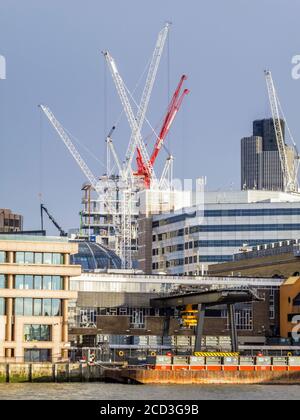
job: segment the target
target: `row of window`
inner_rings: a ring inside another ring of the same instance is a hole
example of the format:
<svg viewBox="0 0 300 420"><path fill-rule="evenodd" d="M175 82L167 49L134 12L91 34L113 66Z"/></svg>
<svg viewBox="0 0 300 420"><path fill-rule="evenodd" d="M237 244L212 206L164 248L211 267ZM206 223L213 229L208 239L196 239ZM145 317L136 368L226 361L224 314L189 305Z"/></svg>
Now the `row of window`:
<svg viewBox="0 0 300 420"><path fill-rule="evenodd" d="M267 216L287 216L300 215L300 208L279 208L275 209L267 208L261 209L234 209L212 210L204 210L204 217L219 217L217 218L226 217L234 217ZM184 214L178 215L162 220L153 222L153 228L159 227L184 221L188 218L195 217L196 213L195 212L190 215Z"/></svg>
<svg viewBox="0 0 300 420"><path fill-rule="evenodd" d="M47 325L34 325L30 324L32 325L25 325L24 328L24 342L43 341L47 342L51 341L51 326Z"/></svg>
<svg viewBox="0 0 300 420"><path fill-rule="evenodd" d="M63 278L60 276L44 276L22 275L15 275L15 289L34 290L63 290Z"/></svg>
<svg viewBox="0 0 300 420"><path fill-rule="evenodd" d="M14 304L14 314L17 316L61 316L61 299L44 299L22 298L16 298Z"/></svg>
<svg viewBox="0 0 300 420"><path fill-rule="evenodd" d="M205 255L203 256L192 256L188 257L169 260L165 262L156 262L152 264L152 269L155 270L162 270L166 268L176 267L183 266L188 264L205 263L215 263L228 262L233 261L233 255Z"/></svg>
<svg viewBox="0 0 300 420"><path fill-rule="evenodd" d="M238 225L234 224L226 225L201 225L193 226L189 228L181 229L156 235L153 235L153 242L166 240L178 237L182 237L185 235L193 234L203 232L246 232L269 231L293 231L300 230L300 224L295 223L293 224L248 224Z"/></svg>
<svg viewBox="0 0 300 420"><path fill-rule="evenodd" d="M14 304L14 314L21 316L61 316L61 300L57 299L43 299L21 298L16 298ZM6 314L5 298L0 298L0 317Z"/></svg>
<svg viewBox="0 0 300 420"><path fill-rule="evenodd" d="M39 362L41 363L46 362L50 362L51 360L51 350L47 349L25 349L24 352L24 359L25 363L32 363Z"/></svg>
<svg viewBox="0 0 300 420"><path fill-rule="evenodd" d="M196 248L219 247L241 247L245 244L250 247L253 247L259 245L266 244L274 242L274 240L249 240L243 239L245 240L200 240L187 242L184 244L179 244L165 247L161 248L154 248L152 252L153 256L162 255L166 253L173 253ZM278 239L278 242L283 240Z"/></svg>
<svg viewBox="0 0 300 420"><path fill-rule="evenodd" d="M226 225L202 225L191 227L189 230L191 235L193 233L204 232L239 232L248 231L252 232L257 231L287 231L292 230L290 231L300 230L300 223L295 223L293 224L244 224L240 225L236 224ZM177 235L180 236L182 235Z"/></svg>
<svg viewBox="0 0 300 420"><path fill-rule="evenodd" d="M20 264L43 264L60 265L64 264L64 254L58 253L48 253L28 252L15 252L15 257L14 262ZM0 251L0 263L4 263L8 262L7 259L7 253L4 251Z"/></svg>
<svg viewBox="0 0 300 420"><path fill-rule="evenodd" d="M21 264L43 264L60 265L64 263L64 258L63 254L59 253L45 253L23 252L16 252L15 257L15 262Z"/></svg>
<svg viewBox="0 0 300 420"><path fill-rule="evenodd" d="M63 290L63 277L59 276L45 276L35 275L37 276L29 275L16 275L14 279L14 288L24 290ZM7 275L0 275L0 289L4 289L7 288Z"/></svg>

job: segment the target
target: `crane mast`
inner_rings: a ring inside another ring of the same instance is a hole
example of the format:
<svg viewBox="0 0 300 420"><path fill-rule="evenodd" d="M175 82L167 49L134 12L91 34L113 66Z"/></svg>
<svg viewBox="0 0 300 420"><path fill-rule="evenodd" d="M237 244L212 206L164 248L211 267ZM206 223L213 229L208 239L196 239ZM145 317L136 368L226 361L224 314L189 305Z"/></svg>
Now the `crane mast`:
<svg viewBox="0 0 300 420"><path fill-rule="evenodd" d="M298 192L298 187L297 174L291 167L288 160L286 145L284 140L280 118L279 107L276 90L274 84L271 72L272 71L266 70L265 75L268 93L271 109L274 126L275 133L281 165L283 177L284 189L287 192ZM294 161L293 164L294 167Z"/></svg>
<svg viewBox="0 0 300 420"><path fill-rule="evenodd" d="M129 123L130 128L132 132L132 136L134 140L134 144L139 146L143 155L142 157L147 159L148 154L145 146L142 140L141 134L135 117L129 100L123 80L120 75L115 62L113 58L108 51L104 52L104 56L107 62L111 72L113 79L127 118ZM124 174L126 178L131 178L127 172Z"/></svg>
<svg viewBox="0 0 300 420"><path fill-rule="evenodd" d="M151 95L153 89L162 55L167 37L170 29L170 24L166 23L163 29L159 33L155 48L152 57L145 85L138 110L136 120L139 128L139 132L141 133L149 103ZM125 171L127 172L131 171L131 167L137 144L133 136L131 136L129 143L125 161L126 165ZM149 164L148 170L153 170Z"/></svg>

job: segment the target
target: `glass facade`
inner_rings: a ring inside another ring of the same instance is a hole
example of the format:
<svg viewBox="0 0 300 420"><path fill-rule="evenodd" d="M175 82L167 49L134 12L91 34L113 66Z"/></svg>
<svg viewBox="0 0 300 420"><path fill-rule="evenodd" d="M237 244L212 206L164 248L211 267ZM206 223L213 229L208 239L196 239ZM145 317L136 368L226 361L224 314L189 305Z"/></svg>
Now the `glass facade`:
<svg viewBox="0 0 300 420"><path fill-rule="evenodd" d="M96 269L105 269L109 268L116 269L121 268L121 259L111 250L99 244L91 242L78 242L79 250L78 254L71 255L71 263L74 264L81 265L84 272L94 271Z"/></svg>
<svg viewBox="0 0 300 420"><path fill-rule="evenodd" d="M51 360L51 350L45 349L25 349L24 354L24 361L28 363L41 362L50 362Z"/></svg>
<svg viewBox="0 0 300 420"><path fill-rule="evenodd" d="M5 314L5 300L4 298L0 298L0 316L6 315Z"/></svg>
<svg viewBox="0 0 300 420"><path fill-rule="evenodd" d="M211 210L204 210L204 217L206 218L210 217L215 218L230 217L271 216L300 216L300 208L265 208L257 209L253 209L233 209ZM167 225L185 221L189 218L196 216L196 212L192 214L185 214L173 216L165 219L153 222L152 226L154 228Z"/></svg>
<svg viewBox="0 0 300 420"><path fill-rule="evenodd" d="M21 275L15 275L15 289L32 290L63 290L63 278L60 276L43 276ZM1 279L0 281L0 289L1 287Z"/></svg>
<svg viewBox="0 0 300 420"><path fill-rule="evenodd" d="M0 275L0 289L2 289L6 288L7 284L6 276L4 275Z"/></svg>
<svg viewBox="0 0 300 420"><path fill-rule="evenodd" d="M14 313L17 316L61 316L61 299L43 299L21 298L15 298Z"/></svg>
<svg viewBox="0 0 300 420"><path fill-rule="evenodd" d="M15 262L21 264L41 264L56 265L60 265L64 263L64 259L63 254L57 253L44 253L24 252L16 252L15 258Z"/></svg>
<svg viewBox="0 0 300 420"><path fill-rule="evenodd" d="M41 341L51 341L51 326L47 325L24 325L24 342Z"/></svg>

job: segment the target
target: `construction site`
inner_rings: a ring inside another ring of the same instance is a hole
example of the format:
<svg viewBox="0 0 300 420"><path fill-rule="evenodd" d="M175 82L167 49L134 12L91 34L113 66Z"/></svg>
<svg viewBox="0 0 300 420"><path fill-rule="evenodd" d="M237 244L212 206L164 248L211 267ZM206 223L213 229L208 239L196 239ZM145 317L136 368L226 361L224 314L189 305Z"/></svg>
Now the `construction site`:
<svg viewBox="0 0 300 420"><path fill-rule="evenodd" d="M166 23L159 33L150 62L144 87L140 101L136 101L133 95L128 89L118 69L116 61L108 51L103 51L103 57L110 72L123 109L121 113L126 115L131 132L125 157L120 156L114 141L114 133L117 127L113 126L108 134L106 139L107 155L106 159L107 165L106 173L101 175L94 175L76 148L66 130L52 112L48 106L40 104L40 108L48 119L86 177L87 181L82 187L82 209L80 213L80 227L76 233L76 237L95 241L115 251L122 261L122 268L137 268L139 225L139 214L147 217L164 212L175 211L192 205L191 193L174 189L173 181L173 156L169 154L164 144L177 114L190 90L184 87L187 76L183 75L180 79L169 105L159 132L156 132L147 117L147 111L162 56L170 28L170 23ZM150 127L154 141L153 149L150 154L141 133L145 124ZM161 174L156 173L155 165L158 157L162 150L168 154Z"/></svg>

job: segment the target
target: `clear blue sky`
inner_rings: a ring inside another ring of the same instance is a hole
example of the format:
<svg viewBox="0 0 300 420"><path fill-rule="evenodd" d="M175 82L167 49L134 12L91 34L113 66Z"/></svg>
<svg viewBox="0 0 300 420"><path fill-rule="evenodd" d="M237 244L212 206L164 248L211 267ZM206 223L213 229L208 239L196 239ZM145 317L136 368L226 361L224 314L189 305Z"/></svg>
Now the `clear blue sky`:
<svg viewBox="0 0 300 420"><path fill-rule="evenodd" d="M108 48L116 59L127 85L132 88L142 73L153 49L158 32L166 19L173 22L170 38L170 86L174 89L181 74L186 73L189 77L187 84L191 91L172 129L169 144L176 159L175 164L177 177L192 178L201 175L207 175L209 189L240 188L240 138L251 134L251 120L270 116L263 71L266 67L271 69L292 131L300 147L300 81L294 81L291 76L291 60L293 55L300 54L299 0L159 0L84 0L0 0L0 54L5 56L7 61L7 81L0 80L0 116L1 160L0 207L7 207L24 214L26 228L39 228L39 192L42 191L44 202L65 229L78 226L81 195L80 188L85 179L66 149L37 107L40 102L49 105L66 128L92 151L101 161L105 163L105 134L122 110L110 77L106 71L100 51ZM148 115L155 127L164 113L168 97L168 60L164 55ZM123 154L130 134L124 117L114 137L119 153ZM100 164L79 147L80 151L95 173L102 175L103 169ZM105 74L107 78L107 122L104 117L104 86ZM49 233L56 233L49 224Z"/></svg>

